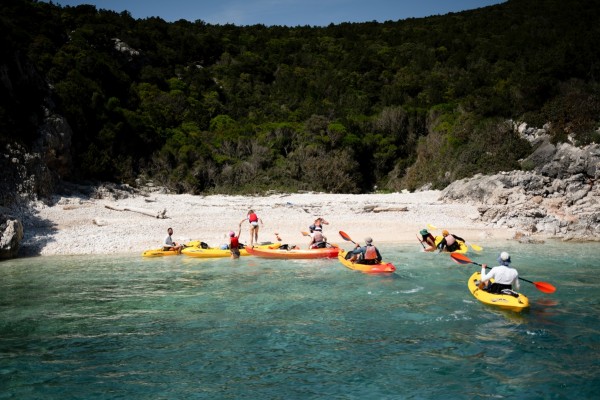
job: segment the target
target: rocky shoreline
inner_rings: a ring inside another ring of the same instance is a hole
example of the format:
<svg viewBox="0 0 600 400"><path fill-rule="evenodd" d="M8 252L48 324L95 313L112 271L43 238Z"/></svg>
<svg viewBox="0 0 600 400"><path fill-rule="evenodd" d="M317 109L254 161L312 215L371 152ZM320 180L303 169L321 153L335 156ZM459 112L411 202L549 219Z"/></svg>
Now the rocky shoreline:
<svg viewBox="0 0 600 400"><path fill-rule="evenodd" d="M566 143L555 145L543 138L533 154L521 162L534 168L530 171L512 171L488 176L480 175L454 182L442 191L441 198L446 201L464 201L477 206L482 222L518 230L517 238L523 241L535 241L536 236L554 237L564 240L589 241L600 241L600 188L598 184L600 176L600 145L594 144L580 148Z"/></svg>

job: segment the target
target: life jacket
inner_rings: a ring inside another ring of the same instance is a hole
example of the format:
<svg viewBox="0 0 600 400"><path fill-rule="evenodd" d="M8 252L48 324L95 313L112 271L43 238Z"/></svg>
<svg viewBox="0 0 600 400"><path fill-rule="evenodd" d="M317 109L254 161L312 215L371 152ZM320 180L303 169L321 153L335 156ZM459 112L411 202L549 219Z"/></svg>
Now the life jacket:
<svg viewBox="0 0 600 400"><path fill-rule="evenodd" d="M451 246L455 244L456 242L456 240L453 235L450 234L445 237L445 238L447 246Z"/></svg>
<svg viewBox="0 0 600 400"><path fill-rule="evenodd" d="M373 260L377 259L377 251L375 246L366 246L366 249L364 257L365 260Z"/></svg>
<svg viewBox="0 0 600 400"><path fill-rule="evenodd" d="M239 247L239 238L235 236L231 237L230 238L230 249L238 249Z"/></svg>
<svg viewBox="0 0 600 400"><path fill-rule="evenodd" d="M322 242L324 241L324 237L321 231L316 230L313 234L313 238L315 243Z"/></svg>
<svg viewBox="0 0 600 400"><path fill-rule="evenodd" d="M258 222L258 216L254 213L252 213L248 215L248 218L249 222Z"/></svg>

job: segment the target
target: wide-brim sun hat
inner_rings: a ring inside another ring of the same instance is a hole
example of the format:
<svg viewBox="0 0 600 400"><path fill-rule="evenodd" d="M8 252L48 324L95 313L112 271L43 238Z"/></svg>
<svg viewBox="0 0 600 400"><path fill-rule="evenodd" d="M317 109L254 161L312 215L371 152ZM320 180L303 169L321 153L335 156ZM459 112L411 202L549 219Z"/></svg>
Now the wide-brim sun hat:
<svg viewBox="0 0 600 400"><path fill-rule="evenodd" d="M420 232L421 235L427 235L428 233L427 229L422 229Z"/></svg>
<svg viewBox="0 0 600 400"><path fill-rule="evenodd" d="M498 263L501 265L507 266L510 265L511 261L510 254L507 252L502 252L497 259Z"/></svg>

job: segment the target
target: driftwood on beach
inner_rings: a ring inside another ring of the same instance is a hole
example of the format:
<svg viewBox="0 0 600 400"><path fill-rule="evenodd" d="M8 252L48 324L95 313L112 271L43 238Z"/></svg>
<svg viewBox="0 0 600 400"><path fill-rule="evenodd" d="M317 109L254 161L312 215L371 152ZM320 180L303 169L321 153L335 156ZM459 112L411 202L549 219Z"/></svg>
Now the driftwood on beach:
<svg viewBox="0 0 600 400"><path fill-rule="evenodd" d="M134 212L149 216L154 218L161 219L167 219L166 214L167 210L165 209L156 212L149 210L138 208L127 207L121 208L116 207L108 205L105 205L106 208L117 211L127 211Z"/></svg>
<svg viewBox="0 0 600 400"><path fill-rule="evenodd" d="M408 211L408 207L402 206L404 207L383 207L372 205L367 205L369 206L364 206L363 209L366 212L372 212L376 213L383 212L403 212Z"/></svg>

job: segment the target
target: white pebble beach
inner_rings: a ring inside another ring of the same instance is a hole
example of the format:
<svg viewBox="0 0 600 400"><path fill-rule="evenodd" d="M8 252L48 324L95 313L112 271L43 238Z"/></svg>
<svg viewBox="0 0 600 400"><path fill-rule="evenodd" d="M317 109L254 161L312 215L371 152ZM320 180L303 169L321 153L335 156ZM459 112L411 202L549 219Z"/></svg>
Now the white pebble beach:
<svg viewBox="0 0 600 400"><path fill-rule="evenodd" d="M479 222L477 205L441 202L439 191L423 191L413 193L362 194L358 195L313 193L281 194L260 197L215 195L203 196L152 193L148 196L139 195L117 200L74 197L58 197L51 207L38 202L34 217L25 222L25 237L22 246L25 255L69 255L141 253L145 250L161 247L168 227L174 228L173 240L185 243L192 240L201 240L215 247L228 242L228 233L231 229L237 233L239 224L246 216L249 209L253 209L263 222L259 232L259 242L275 242L277 232L284 243L308 247L309 238L302 235L318 216L330 223L324 226L324 233L330 242L348 247L349 243L343 240L337 232L344 231L356 242L363 242L366 236L373 237L374 244L413 243L419 248L418 232L429 225L437 227L432 233L439 235L444 228L470 241L479 242L511 239L515 233L508 228L492 226ZM248 221L242 225L241 243L249 243ZM164 219L143 214L139 210L158 215L164 212Z"/></svg>

